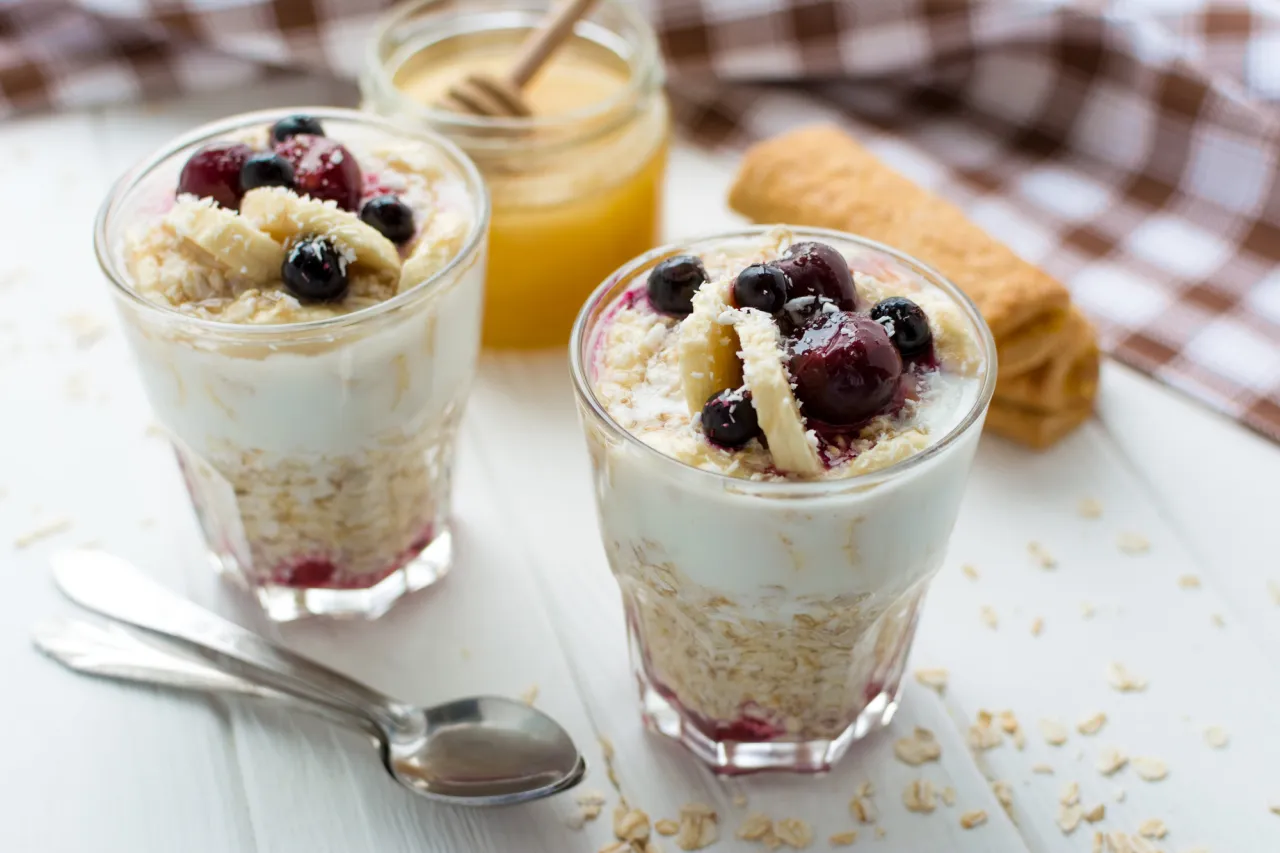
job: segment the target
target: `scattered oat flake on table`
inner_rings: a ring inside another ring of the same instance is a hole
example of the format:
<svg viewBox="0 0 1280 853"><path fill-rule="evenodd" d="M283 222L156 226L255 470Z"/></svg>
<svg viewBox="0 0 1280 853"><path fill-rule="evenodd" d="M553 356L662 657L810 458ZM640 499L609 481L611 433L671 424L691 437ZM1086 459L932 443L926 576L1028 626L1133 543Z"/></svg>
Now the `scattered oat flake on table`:
<svg viewBox="0 0 1280 853"><path fill-rule="evenodd" d="M1086 810L1082 813L1083 819L1090 823L1096 823L1104 819L1106 811L1105 804L1099 803Z"/></svg>
<svg viewBox="0 0 1280 853"><path fill-rule="evenodd" d="M984 719L982 715L987 712L980 712L979 722L972 724L969 728L967 741L970 748L976 751L987 750L999 746L1002 742L1002 736L999 730L991 725L991 720L989 714Z"/></svg>
<svg viewBox="0 0 1280 853"><path fill-rule="evenodd" d="M1226 747L1229 741L1229 737L1228 733L1223 727L1217 726L1211 726L1206 728L1205 733L1205 739L1209 746L1216 749L1220 749Z"/></svg>
<svg viewBox="0 0 1280 853"><path fill-rule="evenodd" d="M1105 713L1099 711L1091 714L1083 718L1078 722L1076 727L1078 732L1083 735L1093 735L1098 733L1103 727L1107 721L1107 717Z"/></svg>
<svg viewBox="0 0 1280 853"><path fill-rule="evenodd" d="M1097 499L1090 497L1086 497L1079 500L1077 504L1077 513L1082 517L1090 519L1095 519L1101 517L1103 509L1102 505Z"/></svg>
<svg viewBox="0 0 1280 853"><path fill-rule="evenodd" d="M1059 721L1055 719L1044 718L1039 720L1038 725L1039 730L1042 736L1047 743L1054 746L1060 746L1066 743L1069 735L1067 727Z"/></svg>
<svg viewBox="0 0 1280 853"><path fill-rule="evenodd" d="M72 519L65 517L59 517L39 525L16 537L13 541L13 548L20 550L27 548L43 540L68 531L72 525Z"/></svg>
<svg viewBox="0 0 1280 853"><path fill-rule="evenodd" d="M933 784L927 779L917 779L912 781L905 787L902 797L903 802L908 811L919 813L932 813L936 807L936 796Z"/></svg>
<svg viewBox="0 0 1280 853"><path fill-rule="evenodd" d="M1274 604L1280 605L1280 584L1273 580L1268 580L1268 589Z"/></svg>
<svg viewBox="0 0 1280 853"><path fill-rule="evenodd" d="M1150 542L1143 536L1135 532L1126 531L1120 533L1117 537L1117 545L1121 552L1130 555L1139 555L1145 553L1150 550Z"/></svg>
<svg viewBox="0 0 1280 853"><path fill-rule="evenodd" d="M738 839L755 841L764 839L773 835L773 822L768 816L761 813L751 813L746 816L736 833Z"/></svg>
<svg viewBox="0 0 1280 853"><path fill-rule="evenodd" d="M1057 560L1038 542L1032 541L1027 544L1028 552L1039 567L1046 569L1054 569L1057 565Z"/></svg>
<svg viewBox="0 0 1280 853"><path fill-rule="evenodd" d="M1178 579L1178 586L1184 589L1197 589L1201 587L1201 582L1198 576L1190 574L1183 574Z"/></svg>
<svg viewBox="0 0 1280 853"><path fill-rule="evenodd" d="M894 754L898 759L911 766L918 766L929 761L937 761L941 754L941 747L931 731L917 726L910 737L901 738L894 742Z"/></svg>
<svg viewBox="0 0 1280 853"><path fill-rule="evenodd" d="M77 347L81 349L88 349L105 335L108 327L103 320L86 312L74 312L64 315L60 318L61 322L73 336Z"/></svg>
<svg viewBox="0 0 1280 853"><path fill-rule="evenodd" d="M1274 803L1269 805L1269 809L1273 814L1280 815L1280 803Z"/></svg>
<svg viewBox="0 0 1280 853"><path fill-rule="evenodd" d="M1059 802L1064 805L1074 805L1080 802L1079 786L1077 782L1072 781L1064 784L1059 797Z"/></svg>
<svg viewBox="0 0 1280 853"><path fill-rule="evenodd" d="M944 692L947 686L949 673L947 669L943 668L921 668L915 670L914 675L918 683L930 688L941 694Z"/></svg>
<svg viewBox="0 0 1280 853"><path fill-rule="evenodd" d="M1167 765L1161 760L1150 757L1136 757L1131 760L1132 766L1139 777L1146 781L1160 781L1167 777L1168 773Z"/></svg>
<svg viewBox="0 0 1280 853"><path fill-rule="evenodd" d="M849 811L861 824L870 824L875 822L878 815L875 807L871 800L865 795L858 795L851 799L849 803Z"/></svg>
<svg viewBox="0 0 1280 853"><path fill-rule="evenodd" d="M975 581L979 579L980 575L979 571L974 565L966 563L961 566L962 573L968 578Z"/></svg>
<svg viewBox="0 0 1280 853"><path fill-rule="evenodd" d="M983 825L987 822L987 813L983 810L974 810L963 813L960 817L960 825L967 830Z"/></svg>
<svg viewBox="0 0 1280 853"><path fill-rule="evenodd" d="M650 821L648 815L642 810L629 808L621 803L614 809L613 830L615 835L618 839L628 841L643 841L648 839L650 834Z"/></svg>
<svg viewBox="0 0 1280 853"><path fill-rule="evenodd" d="M679 831L676 840L677 846L686 851L700 850L714 843L718 838L717 814L709 805L695 802L684 805L680 811Z"/></svg>
<svg viewBox="0 0 1280 853"><path fill-rule="evenodd" d="M1044 625L1044 620L1040 617L1035 617L1030 626L1030 633L1034 636L1038 637L1042 633Z"/></svg>
<svg viewBox="0 0 1280 853"><path fill-rule="evenodd" d="M1054 771L1053 767L1047 764L1041 763L1032 765L1031 770L1033 773L1045 775L1053 775Z"/></svg>
<svg viewBox="0 0 1280 853"><path fill-rule="evenodd" d="M731 799L732 804L736 807L745 807L748 801L746 795L740 791L734 793Z"/></svg>
<svg viewBox="0 0 1280 853"><path fill-rule="evenodd" d="M1225 627L1226 623L1224 617L1219 613L1213 613L1210 618L1213 625L1220 628Z"/></svg>
<svg viewBox="0 0 1280 853"><path fill-rule="evenodd" d="M875 829L875 836L878 840L886 837L887 831L882 827L877 826Z"/></svg>
<svg viewBox="0 0 1280 853"><path fill-rule="evenodd" d="M1147 838L1162 839L1169 833L1166 824L1160 819L1156 818L1152 818L1142 822L1138 828L1139 835Z"/></svg>
<svg viewBox="0 0 1280 853"><path fill-rule="evenodd" d="M953 786L947 786L941 792L940 796L944 804L949 807L955 805L957 793Z"/></svg>
<svg viewBox="0 0 1280 853"><path fill-rule="evenodd" d="M676 834L679 830L679 825L676 821L665 818L659 820L654 823L654 830L663 836L671 836Z"/></svg>
<svg viewBox="0 0 1280 853"><path fill-rule="evenodd" d="M995 780L991 782L992 790L998 801L1007 814L1012 816L1013 798L1013 794L1011 786L1006 782L1002 780Z"/></svg>
<svg viewBox="0 0 1280 853"><path fill-rule="evenodd" d="M1061 831L1065 834L1071 834L1079 825L1083 816L1083 811L1079 804L1060 804L1056 822Z"/></svg>
<svg viewBox="0 0 1280 853"><path fill-rule="evenodd" d="M784 818L777 821L774 826L774 833L778 840L784 844L794 849L803 849L808 847L813 839L813 831L806 821L798 818Z"/></svg>
<svg viewBox="0 0 1280 853"><path fill-rule="evenodd" d="M855 792L858 797L871 797L874 793L874 788L873 784L869 779L860 784Z"/></svg>
<svg viewBox="0 0 1280 853"><path fill-rule="evenodd" d="M540 689L537 684L533 684L520 694L520 698L526 705L533 706L539 695Z"/></svg>
<svg viewBox="0 0 1280 853"><path fill-rule="evenodd" d="M1117 787L1113 793L1113 797L1116 802L1123 802L1126 798L1126 790L1122 787Z"/></svg>
<svg viewBox="0 0 1280 853"><path fill-rule="evenodd" d="M1112 662L1108 665L1107 674L1107 679L1111 686L1120 692L1139 692L1145 690L1148 685L1147 681L1128 670L1124 665L1118 662Z"/></svg>
<svg viewBox="0 0 1280 853"><path fill-rule="evenodd" d="M834 834L829 837L829 844L834 847L848 846L854 844L857 839L857 831L847 831Z"/></svg>
<svg viewBox="0 0 1280 853"><path fill-rule="evenodd" d="M1128 758L1120 749L1113 747L1107 747L1102 750L1095 764L1097 770L1102 774L1108 776L1112 775L1125 767L1128 762Z"/></svg>
<svg viewBox="0 0 1280 853"><path fill-rule="evenodd" d="M1092 841L1091 853L1104 853L1105 838L1101 832L1095 831Z"/></svg>
<svg viewBox="0 0 1280 853"><path fill-rule="evenodd" d="M1085 619L1092 619L1094 616L1096 611L1094 605L1088 602L1081 602L1081 616Z"/></svg>
<svg viewBox="0 0 1280 853"><path fill-rule="evenodd" d="M993 630L998 629L998 618L996 613L992 607L985 605L980 608L980 618L985 625Z"/></svg>

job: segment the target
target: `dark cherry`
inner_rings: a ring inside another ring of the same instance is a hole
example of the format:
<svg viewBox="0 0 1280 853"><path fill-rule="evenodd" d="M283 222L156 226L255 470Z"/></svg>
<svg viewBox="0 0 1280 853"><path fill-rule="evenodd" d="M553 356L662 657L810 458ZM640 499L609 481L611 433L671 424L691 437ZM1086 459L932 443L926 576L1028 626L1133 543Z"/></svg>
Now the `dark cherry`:
<svg viewBox="0 0 1280 853"><path fill-rule="evenodd" d="M863 315L842 311L819 316L807 325L791 345L790 371L805 415L837 427L858 425L880 412L892 401L903 370L902 358L882 325Z"/></svg>
<svg viewBox="0 0 1280 853"><path fill-rule="evenodd" d="M834 247L823 243L807 241L794 244L787 249L776 263L789 278L788 300L780 320L784 332L793 333L808 320L823 310L824 303L829 303L839 310L852 311L856 309L856 290L847 261Z"/></svg>
<svg viewBox="0 0 1280 853"><path fill-rule="evenodd" d="M740 272L736 278L733 287L733 295L736 305L741 308L754 308L772 315L780 311L788 298L789 280L787 276L776 264L764 263L749 266Z"/></svg>
<svg viewBox="0 0 1280 853"><path fill-rule="evenodd" d="M729 448L739 448L761 433L760 427L750 392L740 388L736 390L726 390L713 395L704 406L701 415L702 431L712 443Z"/></svg>
<svg viewBox="0 0 1280 853"><path fill-rule="evenodd" d="M921 354L927 350L932 341L932 334L926 314L916 303L904 297L895 296L884 299L872 307L870 314L871 318L886 325L886 330L890 330L890 338L902 356L906 358Z"/></svg>
<svg viewBox="0 0 1280 853"><path fill-rule="evenodd" d="M322 125L319 120L314 117L303 114L295 114L278 120L271 128L270 135L273 143L280 143L291 137L303 134L324 137L325 133Z"/></svg>
<svg viewBox="0 0 1280 853"><path fill-rule="evenodd" d="M394 243L401 244L412 238L416 230L416 226L412 209L394 194L383 194L371 199L364 204L360 212L360 218Z"/></svg>
<svg viewBox="0 0 1280 853"><path fill-rule="evenodd" d="M705 268L698 257L691 255L679 255L665 260L655 266L648 275L647 290L651 304L659 311L674 316L686 316L692 312L692 297L700 285L708 280Z"/></svg>
<svg viewBox="0 0 1280 853"><path fill-rule="evenodd" d="M297 192L319 200L333 200L343 209L357 211L363 187L363 179L357 159L340 143L322 136L299 134L291 137L275 146L275 151L289 162L294 168Z"/></svg>
<svg viewBox="0 0 1280 853"><path fill-rule="evenodd" d="M308 302L338 301L346 295L349 284L346 269L346 262L330 241L320 237L309 237L296 242L287 254L281 270L281 276L287 290L301 300Z"/></svg>
<svg viewBox="0 0 1280 853"><path fill-rule="evenodd" d="M263 152L255 154L246 160L240 171L240 188L243 193L259 187L278 186L292 189L295 184L295 176L293 167L288 160L273 152Z"/></svg>
<svg viewBox="0 0 1280 853"><path fill-rule="evenodd" d="M254 153L252 148L240 142L217 141L208 144L193 153L183 166L178 182L177 194L190 194L214 199L219 205L229 209L237 209L241 198L240 177L242 167Z"/></svg>

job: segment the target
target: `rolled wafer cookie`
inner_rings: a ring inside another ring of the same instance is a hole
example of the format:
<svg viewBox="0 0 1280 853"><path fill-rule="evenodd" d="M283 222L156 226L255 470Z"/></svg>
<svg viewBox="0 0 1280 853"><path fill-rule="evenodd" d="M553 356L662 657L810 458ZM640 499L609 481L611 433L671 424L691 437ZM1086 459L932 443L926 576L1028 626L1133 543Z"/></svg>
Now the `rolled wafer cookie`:
<svg viewBox="0 0 1280 853"><path fill-rule="evenodd" d="M986 416L986 426L1001 435L1037 449L1044 449L1054 444L1089 418L1092 413L1092 402L1054 412L1030 408L994 399Z"/></svg>
<svg viewBox="0 0 1280 853"><path fill-rule="evenodd" d="M1068 313L1062 332L1055 340L1057 349L1048 360L1033 369L1016 374L1006 374L1003 361L995 395L997 401L1050 412L1055 412L1090 404L1096 395L1099 367L1099 352L1094 330L1077 308L1073 307Z"/></svg>
<svg viewBox="0 0 1280 853"><path fill-rule="evenodd" d="M1093 332L1084 317L1072 308L1066 287L973 224L956 206L908 180L834 125L803 128L757 144L747 151L729 195L730 206L756 222L783 222L844 230L877 240L929 263L964 290L974 300L996 339L999 364L997 403L987 421L994 431L1036 447L1048 446L1088 417L1096 387L1097 355Z"/></svg>

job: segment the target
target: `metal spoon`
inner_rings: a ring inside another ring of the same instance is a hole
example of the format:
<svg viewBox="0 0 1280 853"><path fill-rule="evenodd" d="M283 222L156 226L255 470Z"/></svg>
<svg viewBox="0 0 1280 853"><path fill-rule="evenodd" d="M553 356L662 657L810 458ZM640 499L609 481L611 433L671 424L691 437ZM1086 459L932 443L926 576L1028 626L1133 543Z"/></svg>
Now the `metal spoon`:
<svg viewBox="0 0 1280 853"><path fill-rule="evenodd" d="M585 763L566 732L552 718L520 702L496 697L471 697L424 709L399 702L324 666L274 644L164 589L127 561L101 551L83 550L59 553L52 558L55 581L65 595L84 608L155 634L212 664L215 669L240 681L252 682L254 696L264 690L282 693L328 719L356 726L376 738L385 768L401 784L420 796L457 805L478 806L506 805L542 798L574 787L585 775ZM56 659L82 672L90 669L72 664L75 655L55 654ZM102 667L99 674L131 677Z"/></svg>

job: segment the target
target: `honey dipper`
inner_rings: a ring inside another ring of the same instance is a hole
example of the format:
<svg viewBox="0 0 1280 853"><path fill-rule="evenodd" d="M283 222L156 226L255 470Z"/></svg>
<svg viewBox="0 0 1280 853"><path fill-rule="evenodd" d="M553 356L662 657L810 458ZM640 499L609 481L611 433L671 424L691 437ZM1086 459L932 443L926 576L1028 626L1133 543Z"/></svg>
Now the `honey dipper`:
<svg viewBox="0 0 1280 853"><path fill-rule="evenodd" d="M532 112L522 95L522 89L572 32L574 24L593 4L596 0L570 0L557 11L551 12L541 24L526 39L512 68L503 78L482 74L470 75L450 87L440 105L457 112L492 117L530 117Z"/></svg>

